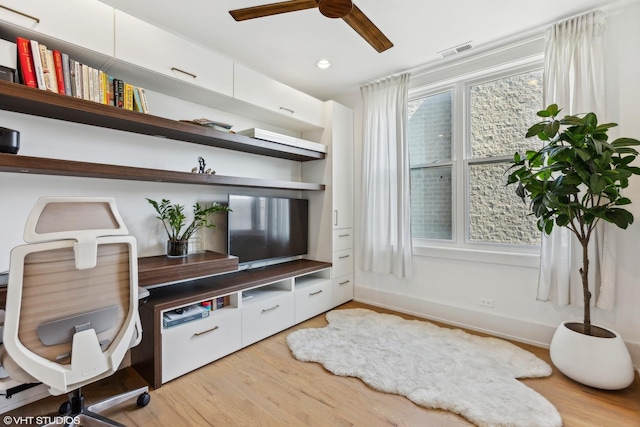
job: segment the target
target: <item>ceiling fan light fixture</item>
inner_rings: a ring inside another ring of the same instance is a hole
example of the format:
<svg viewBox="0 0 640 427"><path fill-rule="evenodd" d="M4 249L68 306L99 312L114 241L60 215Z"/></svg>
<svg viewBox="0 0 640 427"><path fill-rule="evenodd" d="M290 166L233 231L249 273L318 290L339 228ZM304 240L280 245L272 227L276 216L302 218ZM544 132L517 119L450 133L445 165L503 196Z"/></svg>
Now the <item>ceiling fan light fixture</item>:
<svg viewBox="0 0 640 427"><path fill-rule="evenodd" d="M325 59L321 59L316 62L316 66L320 69L326 69L330 68L332 64L331 63L329 60Z"/></svg>

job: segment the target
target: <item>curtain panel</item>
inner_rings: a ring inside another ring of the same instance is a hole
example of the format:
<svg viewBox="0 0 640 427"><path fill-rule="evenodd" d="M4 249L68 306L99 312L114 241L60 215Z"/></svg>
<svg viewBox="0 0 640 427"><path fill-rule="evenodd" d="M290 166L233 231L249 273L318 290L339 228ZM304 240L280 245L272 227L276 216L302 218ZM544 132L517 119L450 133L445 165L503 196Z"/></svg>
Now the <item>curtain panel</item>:
<svg viewBox="0 0 640 427"><path fill-rule="evenodd" d="M388 78L360 87L364 105L363 130L363 163L361 241L361 266L364 270L379 273L392 274L398 277L412 277L412 246L410 224L410 173L407 135L408 107L408 84L410 73L400 75Z"/></svg>
<svg viewBox="0 0 640 427"><path fill-rule="evenodd" d="M561 107L563 115L578 115L594 111L602 124L606 117L604 34L606 23L604 14L598 10L553 25L546 33L544 79L544 106L554 103ZM579 269L582 265L582 249L577 239L568 229L556 227L549 236L543 234L541 249L541 264L537 298L544 301L553 300L560 305L583 305L582 287ZM589 257L591 264L589 282L596 306L608 310L613 308L615 293L615 247L611 239L611 225L600 221L590 242Z"/></svg>

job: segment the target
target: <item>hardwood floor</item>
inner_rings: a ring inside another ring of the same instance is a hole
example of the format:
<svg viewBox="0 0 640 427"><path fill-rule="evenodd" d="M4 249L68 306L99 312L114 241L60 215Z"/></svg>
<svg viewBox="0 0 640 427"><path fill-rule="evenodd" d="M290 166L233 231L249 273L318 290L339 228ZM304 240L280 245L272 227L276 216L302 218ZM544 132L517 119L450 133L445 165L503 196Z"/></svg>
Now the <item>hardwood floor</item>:
<svg viewBox="0 0 640 427"><path fill-rule="evenodd" d="M318 364L300 362L292 358L284 339L293 329L325 326L327 320L321 315L271 337L166 384L151 393L151 404L138 410L133 403L126 403L103 414L129 426L323 426L423 426L446 427L472 425L461 417L445 411L425 409L414 404L404 397L374 391L358 379L334 376ZM640 381L638 377L626 390L611 392L592 389L576 383L554 370L550 378L522 380L525 384L546 397L559 411L566 427L589 426L625 427L640 426ZM94 401L146 384L132 368L126 368L113 376L83 389L89 402ZM14 416L55 415L62 399L58 396L44 399L4 414ZM548 362L548 350L531 346L518 344ZM389 311L350 301L339 308L363 307L384 312Z"/></svg>

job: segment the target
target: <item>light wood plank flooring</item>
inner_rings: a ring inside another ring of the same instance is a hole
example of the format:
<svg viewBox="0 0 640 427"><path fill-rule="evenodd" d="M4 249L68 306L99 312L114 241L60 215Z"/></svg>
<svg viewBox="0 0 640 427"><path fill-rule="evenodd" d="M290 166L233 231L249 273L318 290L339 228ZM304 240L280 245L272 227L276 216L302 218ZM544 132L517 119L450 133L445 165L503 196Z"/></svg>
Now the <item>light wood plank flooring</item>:
<svg viewBox="0 0 640 427"><path fill-rule="evenodd" d="M358 379L334 376L318 364L299 362L291 356L284 339L293 329L325 326L327 320L321 315L271 337L166 384L157 390L151 391L151 402L148 407L137 409L134 403L126 403L104 414L128 426L350 426L426 426L443 427L472 425L460 416L443 411L426 409L418 406L401 396L380 393L371 389ZM640 426L640 379L636 378L633 384L625 390L612 392L596 390L576 383L554 370L550 378L522 380L526 385L536 390L554 404L562 416L565 426L629 427ZM126 368L111 377L84 389L88 401L95 401L123 391L146 385L133 368ZM62 397L50 397L12 411L5 415L20 416L55 415ZM518 344L543 359L549 362L548 350L526 345ZM389 311L350 301L339 308L363 307L385 312Z"/></svg>

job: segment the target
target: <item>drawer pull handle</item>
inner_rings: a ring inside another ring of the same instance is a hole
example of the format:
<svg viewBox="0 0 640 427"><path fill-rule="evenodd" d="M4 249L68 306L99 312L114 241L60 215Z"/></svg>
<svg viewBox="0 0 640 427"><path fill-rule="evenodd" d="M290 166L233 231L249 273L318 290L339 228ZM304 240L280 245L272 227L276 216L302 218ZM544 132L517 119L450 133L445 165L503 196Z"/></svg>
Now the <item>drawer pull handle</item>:
<svg viewBox="0 0 640 427"><path fill-rule="evenodd" d="M344 285L350 283L350 280L345 280L347 281L341 282L340 281L339 285Z"/></svg>
<svg viewBox="0 0 640 427"><path fill-rule="evenodd" d="M197 332L192 335L194 336L200 336L214 331L220 328L218 327L220 326L216 326L212 328L201 332Z"/></svg>
<svg viewBox="0 0 640 427"><path fill-rule="evenodd" d="M284 107L279 107L279 109L289 113L292 115L294 114L294 110Z"/></svg>
<svg viewBox="0 0 640 427"><path fill-rule="evenodd" d="M0 9L1 8L19 15L25 17L34 21L38 24L40 23L40 19L31 15L19 11L2 5L0 5Z"/></svg>
<svg viewBox="0 0 640 427"><path fill-rule="evenodd" d="M177 72L187 75L195 79L197 78L197 75L194 74L174 67L172 67L171 70Z"/></svg>
<svg viewBox="0 0 640 427"><path fill-rule="evenodd" d="M272 307L267 309L263 309L262 312L263 313L271 311L276 309L280 307L279 303L278 305L276 305Z"/></svg>
<svg viewBox="0 0 640 427"><path fill-rule="evenodd" d="M344 234L337 236L341 238L347 237L351 236L349 235L351 234Z"/></svg>
<svg viewBox="0 0 640 427"><path fill-rule="evenodd" d="M317 295L323 292L323 290L319 290L315 292L309 294L309 296L312 296Z"/></svg>
<svg viewBox="0 0 640 427"><path fill-rule="evenodd" d="M339 259L344 259L350 257L350 255L342 255L344 256L339 256Z"/></svg>

